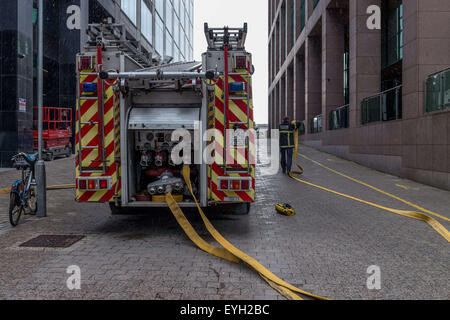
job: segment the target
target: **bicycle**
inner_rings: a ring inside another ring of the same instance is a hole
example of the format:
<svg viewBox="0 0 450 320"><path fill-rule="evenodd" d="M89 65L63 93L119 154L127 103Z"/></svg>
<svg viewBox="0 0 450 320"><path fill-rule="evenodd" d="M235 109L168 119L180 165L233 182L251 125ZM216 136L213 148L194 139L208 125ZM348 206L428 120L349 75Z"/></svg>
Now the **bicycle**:
<svg viewBox="0 0 450 320"><path fill-rule="evenodd" d="M35 166L38 154L33 154L19 153L11 159L15 168L22 171L22 178L13 183L11 187L10 196L9 214L10 224L14 227L18 225L22 213L25 215L35 215L37 212L37 206L35 190L36 185L35 176Z"/></svg>

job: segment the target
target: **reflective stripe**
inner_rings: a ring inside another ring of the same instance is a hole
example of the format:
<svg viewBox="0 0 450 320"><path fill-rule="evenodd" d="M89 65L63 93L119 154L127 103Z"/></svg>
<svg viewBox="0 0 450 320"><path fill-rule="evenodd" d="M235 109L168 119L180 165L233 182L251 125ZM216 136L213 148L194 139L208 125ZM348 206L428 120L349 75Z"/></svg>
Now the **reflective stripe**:
<svg viewBox="0 0 450 320"><path fill-rule="evenodd" d="M291 135L294 135L295 132L293 131L280 131L280 134L286 134L287 136L287 145L280 145L280 148L284 149L287 148L294 148L294 144L293 146L291 139ZM281 136L280 137L281 139Z"/></svg>

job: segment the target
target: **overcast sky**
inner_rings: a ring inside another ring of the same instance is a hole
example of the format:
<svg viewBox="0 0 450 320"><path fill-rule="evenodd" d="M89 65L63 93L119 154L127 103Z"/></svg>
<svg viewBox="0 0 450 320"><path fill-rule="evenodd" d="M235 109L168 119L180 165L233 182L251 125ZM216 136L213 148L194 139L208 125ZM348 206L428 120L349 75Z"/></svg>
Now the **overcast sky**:
<svg viewBox="0 0 450 320"><path fill-rule="evenodd" d="M253 61L256 71L253 77L253 94L255 113L255 121L259 124L266 124L268 116L268 51L267 47L268 35L268 5L267 0L194 0L194 16L195 20L194 31L194 59L201 62L201 54L206 51L207 47L203 27L204 22L208 22L210 27L222 27L226 25L232 27L242 27L245 21L248 23L248 34L246 42L246 50L253 54Z"/></svg>

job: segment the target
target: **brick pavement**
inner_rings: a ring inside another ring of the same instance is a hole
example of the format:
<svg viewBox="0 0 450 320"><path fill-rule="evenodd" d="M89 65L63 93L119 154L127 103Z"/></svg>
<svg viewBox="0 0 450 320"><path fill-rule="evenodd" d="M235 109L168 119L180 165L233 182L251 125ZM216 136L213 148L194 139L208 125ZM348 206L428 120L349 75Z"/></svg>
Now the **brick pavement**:
<svg viewBox="0 0 450 320"><path fill-rule="evenodd" d="M0 194L0 299L248 299L283 299L251 270L245 266L222 261L199 250L189 241L166 210L157 210L146 215L110 217L108 206L103 204L81 204L74 202L74 193L71 189L49 192L49 217L41 220L29 217L13 231L5 223L8 197ZM299 184L282 175L260 178L257 182L257 200L249 216L224 216L219 213L212 215L212 223L229 241L248 254L256 258L277 275L302 289L335 299L449 299L449 264L450 256L447 243L426 224L388 213ZM380 173L303 146L303 153L332 167L376 185L436 212L449 216L450 193ZM337 176L301 158L306 180L385 205L401 209L410 209L403 204ZM84 239L68 249L39 249L19 248L20 244L40 234L86 234ZM73 183L73 158L60 160L48 164L49 184ZM366 289L367 268L371 265L381 266L382 288L379 292ZM80 291L69 291L65 283L68 276L66 267L77 264L81 268L82 286ZM281 217L274 212L274 204L281 201L289 202L298 210L295 217ZM18 173L4 170L0 175L0 188L6 187ZM187 214L201 235L207 235L195 211L191 211ZM409 186L408 190L397 187L399 183Z"/></svg>

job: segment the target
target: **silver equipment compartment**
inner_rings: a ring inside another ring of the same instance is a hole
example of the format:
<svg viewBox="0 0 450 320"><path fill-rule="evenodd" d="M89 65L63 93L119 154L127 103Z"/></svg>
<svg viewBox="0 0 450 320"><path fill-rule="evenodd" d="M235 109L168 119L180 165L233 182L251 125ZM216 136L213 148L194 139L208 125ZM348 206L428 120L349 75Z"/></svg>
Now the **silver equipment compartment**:
<svg viewBox="0 0 450 320"><path fill-rule="evenodd" d="M200 119L200 108L133 108L130 113L128 127L129 130L175 130L179 129L194 130L196 121L197 123Z"/></svg>

